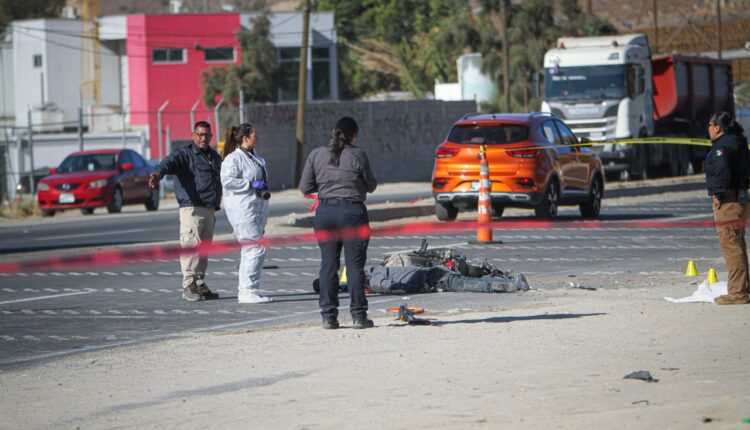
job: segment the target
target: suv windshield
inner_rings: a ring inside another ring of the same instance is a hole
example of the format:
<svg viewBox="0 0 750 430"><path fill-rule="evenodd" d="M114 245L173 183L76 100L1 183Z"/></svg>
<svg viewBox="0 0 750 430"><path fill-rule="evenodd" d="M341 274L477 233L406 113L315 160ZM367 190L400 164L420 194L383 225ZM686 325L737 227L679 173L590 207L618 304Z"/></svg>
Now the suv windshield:
<svg viewBox="0 0 750 430"><path fill-rule="evenodd" d="M63 161L57 170L58 173L89 172L115 170L115 154L86 154L88 155L69 156Z"/></svg>
<svg viewBox="0 0 750 430"><path fill-rule="evenodd" d="M514 124L484 125L465 124L454 126L450 132L447 140L451 142L465 144L506 144L524 141L528 139L529 135L529 130L527 126Z"/></svg>

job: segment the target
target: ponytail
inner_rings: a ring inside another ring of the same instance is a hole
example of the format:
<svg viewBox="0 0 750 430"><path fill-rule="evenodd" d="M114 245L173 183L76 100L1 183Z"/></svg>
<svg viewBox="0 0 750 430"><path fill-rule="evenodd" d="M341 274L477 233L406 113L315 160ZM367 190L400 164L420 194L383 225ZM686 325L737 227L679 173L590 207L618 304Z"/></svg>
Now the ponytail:
<svg viewBox="0 0 750 430"><path fill-rule="evenodd" d="M237 141L234 137L237 127L231 125L227 130L225 135L226 139L223 147L222 156L222 161L226 159L226 157L237 149L238 145Z"/></svg>
<svg viewBox="0 0 750 430"><path fill-rule="evenodd" d="M253 126L248 123L243 123L238 126L231 126L227 129L226 136L226 140L224 145L224 149L222 153L222 161L230 154L236 150L242 143L243 136L244 137L250 136L253 130Z"/></svg>
<svg viewBox="0 0 750 430"><path fill-rule="evenodd" d="M329 164L338 167L340 163L340 157L342 152L346 145L351 145L354 138L358 133L358 126L355 120L350 117L342 117L336 124L332 132L332 136L327 146L330 153L330 157Z"/></svg>

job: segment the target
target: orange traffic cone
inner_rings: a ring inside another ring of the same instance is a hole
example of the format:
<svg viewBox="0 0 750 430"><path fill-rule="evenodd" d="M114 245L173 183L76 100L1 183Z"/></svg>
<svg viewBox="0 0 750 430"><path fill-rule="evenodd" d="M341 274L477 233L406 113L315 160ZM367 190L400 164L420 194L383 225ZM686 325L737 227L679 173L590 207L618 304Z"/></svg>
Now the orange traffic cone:
<svg viewBox="0 0 750 430"><path fill-rule="evenodd" d="M477 237L476 241L468 241L472 244L502 244L501 240L493 241L492 236L491 213L491 196L490 198L491 185L486 150L486 145L481 145L478 156L480 160L480 174L478 204L478 214Z"/></svg>

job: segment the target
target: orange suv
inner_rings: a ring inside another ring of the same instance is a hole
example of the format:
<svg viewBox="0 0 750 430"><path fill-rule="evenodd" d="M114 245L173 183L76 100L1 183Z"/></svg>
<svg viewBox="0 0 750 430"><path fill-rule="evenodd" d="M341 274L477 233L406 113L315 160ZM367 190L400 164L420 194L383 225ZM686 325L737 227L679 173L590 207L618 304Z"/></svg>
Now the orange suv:
<svg viewBox="0 0 750 430"><path fill-rule="evenodd" d="M481 145L486 145L491 184L491 200L493 217L501 216L505 207L534 208L537 217L555 219L560 205L578 205L583 218L596 218L600 212L604 188L604 172L600 158L588 148L575 145L580 143L569 128L557 117L544 113L528 114L473 114L465 116L454 124L445 141L437 148L432 184L436 215L440 221L454 221L459 210L476 208L478 199L480 162L478 156Z"/></svg>

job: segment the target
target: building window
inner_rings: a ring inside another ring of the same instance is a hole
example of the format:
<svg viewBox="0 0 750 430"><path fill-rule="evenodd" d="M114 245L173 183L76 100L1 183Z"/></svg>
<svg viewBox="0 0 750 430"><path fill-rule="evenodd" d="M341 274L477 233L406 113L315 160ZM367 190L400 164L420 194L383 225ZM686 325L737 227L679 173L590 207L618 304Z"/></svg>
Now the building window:
<svg viewBox="0 0 750 430"><path fill-rule="evenodd" d="M329 50L328 46L323 48L312 48L312 84L313 100L319 100L330 99L331 95L330 68Z"/></svg>
<svg viewBox="0 0 750 430"><path fill-rule="evenodd" d="M42 55L40 54L37 54L33 55L33 64L34 68L38 68L42 67Z"/></svg>
<svg viewBox="0 0 750 430"><path fill-rule="evenodd" d="M152 63L185 63L185 56L184 49L180 48L163 48L159 49L152 49Z"/></svg>
<svg viewBox="0 0 750 430"><path fill-rule="evenodd" d="M204 58L206 62L234 62L235 60L233 47L217 47L215 48L204 48Z"/></svg>
<svg viewBox="0 0 750 430"><path fill-rule="evenodd" d="M300 47L293 48L280 48L278 51L279 73L279 101L290 101L297 100L299 76L300 56Z"/></svg>

